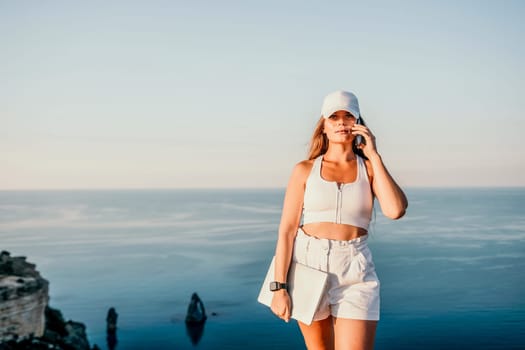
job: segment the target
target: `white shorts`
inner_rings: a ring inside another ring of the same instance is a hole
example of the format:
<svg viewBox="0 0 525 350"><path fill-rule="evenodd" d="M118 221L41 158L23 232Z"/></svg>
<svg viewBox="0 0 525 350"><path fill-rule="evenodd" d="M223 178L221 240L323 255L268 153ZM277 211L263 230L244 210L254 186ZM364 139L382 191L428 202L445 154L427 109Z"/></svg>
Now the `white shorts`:
<svg viewBox="0 0 525 350"><path fill-rule="evenodd" d="M368 234L348 241L321 239L306 235L300 227L295 240L293 256L294 261L329 273L325 294L314 316L314 321L325 319L331 315L338 318L368 320L379 320L380 308L380 283L376 273L374 264L372 260L372 255L367 243Z"/></svg>

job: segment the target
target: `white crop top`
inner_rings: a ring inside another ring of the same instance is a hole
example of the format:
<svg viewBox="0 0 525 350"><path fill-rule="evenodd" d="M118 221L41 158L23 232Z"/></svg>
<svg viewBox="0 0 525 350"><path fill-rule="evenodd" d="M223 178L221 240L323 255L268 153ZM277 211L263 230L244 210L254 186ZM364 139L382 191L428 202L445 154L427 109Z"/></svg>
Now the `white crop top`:
<svg viewBox="0 0 525 350"><path fill-rule="evenodd" d="M321 171L323 156L321 155L315 159L311 172L307 180L304 197L303 212L303 224L322 222L326 222L346 224L367 229L370 223L373 205L373 197L364 161L361 157L356 156L358 164L356 180L351 183L343 183L339 185L337 182L329 181L322 178Z"/></svg>

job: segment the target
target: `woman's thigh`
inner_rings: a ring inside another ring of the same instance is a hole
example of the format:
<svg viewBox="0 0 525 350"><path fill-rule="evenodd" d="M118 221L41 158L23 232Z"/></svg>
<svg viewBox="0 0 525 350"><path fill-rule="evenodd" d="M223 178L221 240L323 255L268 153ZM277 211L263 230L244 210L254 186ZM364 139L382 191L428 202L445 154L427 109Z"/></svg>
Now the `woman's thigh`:
<svg viewBox="0 0 525 350"><path fill-rule="evenodd" d="M331 316L319 321L315 321L309 326L303 323L298 321L299 326L303 336L306 346L308 350L334 350L334 344L333 320Z"/></svg>
<svg viewBox="0 0 525 350"><path fill-rule="evenodd" d="M378 321L361 320L338 318L334 318L333 321L335 346L335 350L372 350L374 347L374 343L377 325Z"/></svg>

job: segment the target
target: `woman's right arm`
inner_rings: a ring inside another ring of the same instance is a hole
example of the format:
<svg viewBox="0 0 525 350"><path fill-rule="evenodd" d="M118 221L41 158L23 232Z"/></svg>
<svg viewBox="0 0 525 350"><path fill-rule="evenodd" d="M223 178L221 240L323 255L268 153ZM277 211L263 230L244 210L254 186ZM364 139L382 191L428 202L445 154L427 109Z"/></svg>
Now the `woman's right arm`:
<svg viewBox="0 0 525 350"><path fill-rule="evenodd" d="M294 241L300 222L303 204L306 179L311 169L312 165L312 161L302 161L295 166L292 172L286 191L281 218L275 255L275 281L283 283L287 281L287 275L293 251ZM278 316L287 322L289 321L291 313L290 301L288 293L285 289L274 292L271 309Z"/></svg>

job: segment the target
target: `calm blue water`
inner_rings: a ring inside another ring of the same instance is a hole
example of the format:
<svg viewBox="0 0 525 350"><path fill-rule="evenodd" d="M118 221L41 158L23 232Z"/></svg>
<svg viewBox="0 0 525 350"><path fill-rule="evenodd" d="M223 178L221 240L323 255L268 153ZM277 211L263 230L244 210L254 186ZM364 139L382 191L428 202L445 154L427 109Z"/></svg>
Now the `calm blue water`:
<svg viewBox="0 0 525 350"><path fill-rule="evenodd" d="M301 335L295 322L283 323L255 300L274 249L284 190L145 190L140 191L19 191L0 192L0 249L10 251L13 256L25 255L50 282L50 305L63 311L64 317L86 323L90 342L106 350L105 319L108 307L114 306L119 314L118 349L304 349ZM525 347L525 189L407 189L410 205L406 218L398 221L386 220L377 208L369 241L382 287L382 317L377 330L376 349L513 349ZM210 316L197 346L191 343L184 321L187 305L194 290L200 295Z"/></svg>

